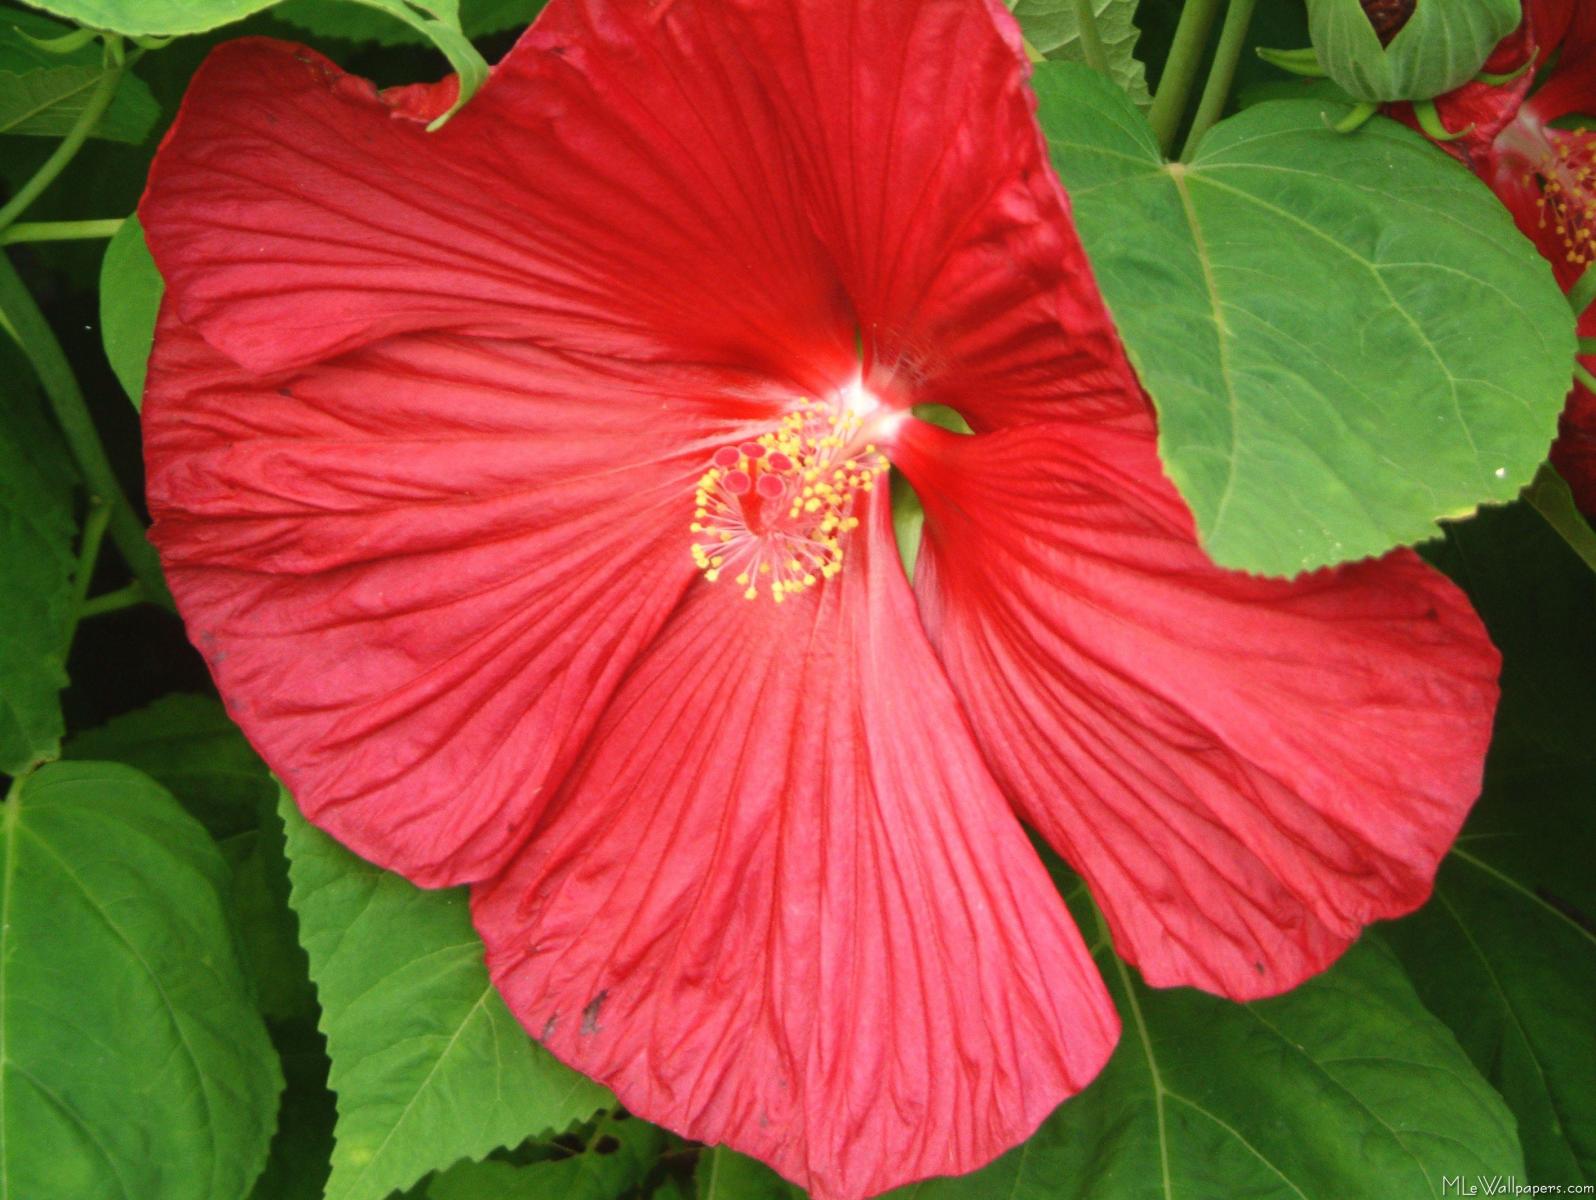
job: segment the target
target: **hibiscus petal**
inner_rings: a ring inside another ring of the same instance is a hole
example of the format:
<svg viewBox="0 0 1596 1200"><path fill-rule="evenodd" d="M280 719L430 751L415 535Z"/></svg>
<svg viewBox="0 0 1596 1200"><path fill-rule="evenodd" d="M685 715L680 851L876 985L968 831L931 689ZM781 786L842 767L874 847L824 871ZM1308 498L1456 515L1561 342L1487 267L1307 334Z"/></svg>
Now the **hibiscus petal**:
<svg viewBox="0 0 1596 1200"><path fill-rule="evenodd" d="M1556 58L1553 67L1526 106L1538 121L1547 124L1570 115L1590 115L1596 111L1596 8L1588 3L1575 4L1568 0L1556 0L1552 3L1530 3L1526 5L1526 23L1540 49L1537 64L1542 65Z"/></svg>
<svg viewBox="0 0 1596 1200"><path fill-rule="evenodd" d="M1406 913L1426 899L1435 870L1477 794L1494 710L1498 656L1462 594L1408 551L1287 582L1221 571L1196 544L1191 518L1160 470L1151 417L1115 424L1066 422L962 438L920 425L904 435L899 460L924 498L927 516L917 584L930 632L994 773L1028 819L1085 875L1122 952L1155 985L1191 984L1242 1000L1280 992L1330 963L1370 920Z"/></svg>
<svg viewBox="0 0 1596 1200"><path fill-rule="evenodd" d="M1060 899L985 769L921 631L896 558L885 505L876 504L841 575L778 606L717 584L695 590L629 676L535 836L502 877L474 888L473 911L495 982L523 1023L561 1058L610 1086L630 1111L707 1142L722 1142L763 1159L823 1200L851 1200L918 1177L970 1170L1026 1136L1058 1102L1094 1077L1118 1035L1112 1006Z"/></svg>
<svg viewBox="0 0 1596 1200"><path fill-rule="evenodd" d="M1559 435L1551 448L1550 461L1569 485L1577 506L1588 519L1596 523L1596 395L1582 384L1575 384L1559 423ZM1596 366L1596 357L1588 356L1581 360L1589 370Z"/></svg>
<svg viewBox="0 0 1596 1200"><path fill-rule="evenodd" d="M436 105L416 89L384 95L303 46L251 38L219 46L197 72L152 172L139 214L181 318L236 360L260 372L299 365L399 332L437 328L506 336L562 334L565 344L636 360L749 361L786 371L853 359L853 331L790 174L782 178L776 129L760 91L752 47L723 90L708 62L694 64L663 36L647 5L555 2L462 113L434 134L415 119ZM766 118L747 127L739 102Z"/></svg>
<svg viewBox="0 0 1596 1200"><path fill-rule="evenodd" d="M948 391L986 399L975 420L1000 420L1006 407L1066 396L1121 398L1125 369L1081 249L1037 127L1016 27L996 0L726 1L554 0L468 106L436 134L415 120L438 107L423 89L379 92L305 48L255 38L221 46L197 73L139 211L182 319L238 361L260 371L303 364L398 331L449 328L512 336L530 329L615 355L760 365L811 390L837 384L863 337L872 374L931 404Z"/></svg>
<svg viewBox="0 0 1596 1200"><path fill-rule="evenodd" d="M532 344L432 334L395 338L315 367L263 377L243 371L182 325L168 306L161 319L143 414L153 531L192 638L206 656L233 714L312 819L363 855L429 886L485 877L516 848L634 654L661 624L694 571L689 552L693 481L715 446L741 429L696 392L685 368L667 387L654 373L553 354Z"/></svg>

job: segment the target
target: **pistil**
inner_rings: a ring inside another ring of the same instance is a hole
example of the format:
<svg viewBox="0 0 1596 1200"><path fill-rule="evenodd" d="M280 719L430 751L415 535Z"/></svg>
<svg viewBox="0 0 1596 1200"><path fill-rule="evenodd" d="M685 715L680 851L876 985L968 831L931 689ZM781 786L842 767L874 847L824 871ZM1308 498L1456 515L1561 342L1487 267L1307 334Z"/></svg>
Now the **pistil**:
<svg viewBox="0 0 1596 1200"><path fill-rule="evenodd" d="M733 581L748 601L764 595L779 603L834 576L842 567L846 536L860 524L854 512L862 495L870 493L889 465L871 436L881 424L876 403L858 388L849 388L831 403L806 398L789 411L774 430L717 451L696 486L691 554L708 582Z"/></svg>

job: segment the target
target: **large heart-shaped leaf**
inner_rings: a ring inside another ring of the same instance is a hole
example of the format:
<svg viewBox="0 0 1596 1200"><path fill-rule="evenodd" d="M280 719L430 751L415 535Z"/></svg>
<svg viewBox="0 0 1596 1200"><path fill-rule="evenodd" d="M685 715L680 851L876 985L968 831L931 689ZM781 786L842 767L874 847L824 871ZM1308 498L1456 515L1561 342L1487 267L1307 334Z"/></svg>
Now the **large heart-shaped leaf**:
<svg viewBox="0 0 1596 1200"><path fill-rule="evenodd" d="M287 829L293 902L322 1008L322 1026L332 1064L329 1083L338 1098L338 1121L327 1200L377 1200L463 1158L476 1158L550 1129L562 1129L613 1101L604 1089L560 1064L523 1031L489 982L463 890L425 891L358 858L306 822L286 795L279 808Z"/></svg>
<svg viewBox="0 0 1596 1200"><path fill-rule="evenodd" d="M1591 807L1596 756L1590 737L1596 714L1596 578L1534 513L1517 506L1486 513L1449 533L1438 559L1469 591L1504 654L1503 698L1482 800L1438 878L1433 901L1388 933L1427 1005L1452 1027L1466 1051L1516 1112L1531 1184L1596 1183L1596 917L1596 834Z"/></svg>
<svg viewBox="0 0 1596 1200"><path fill-rule="evenodd" d="M921 1183L892 1194L895 1200L1144 1200L1207 1200L1214 1197L1290 1197L1299 1200L1381 1200L1447 1196L1443 1178L1522 1176L1522 1160L1511 1115L1441 1024L1424 1009L1390 951L1369 938L1352 949L1333 969L1278 998L1242 1006L1186 989L1158 991L1147 988L1111 954L1104 933L1095 954L1125 1021L1120 1045L1099 1079L1056 1111L1029 1141L972 1176Z"/></svg>
<svg viewBox="0 0 1596 1200"><path fill-rule="evenodd" d="M277 0L26 0L29 4L82 26L127 35L149 35L158 36L192 34L214 29L270 7Z"/></svg>
<svg viewBox="0 0 1596 1200"><path fill-rule="evenodd" d="M282 1077L260 1016L250 1003L223 905L226 870L204 830L159 786L131 768L112 764L66 763L47 766L16 785L3 810L3 882L0 901L0 1192L9 1197L135 1197L139 1200L236 1200L245 1194L264 1163Z"/></svg>
<svg viewBox="0 0 1596 1200"><path fill-rule="evenodd" d="M1546 265L1484 185L1413 132L1381 119L1348 137L1326 127L1334 108L1315 101L1262 103L1213 128L1188 164L1166 164L1135 105L1100 75L1068 64L1039 64L1036 77L1042 120L1098 279L1140 377L1157 405L1164 465L1193 512L1205 548L1223 566L1282 575L1376 554L1436 534L1434 521L1514 496L1544 458L1566 390L1574 344L1571 314Z"/></svg>

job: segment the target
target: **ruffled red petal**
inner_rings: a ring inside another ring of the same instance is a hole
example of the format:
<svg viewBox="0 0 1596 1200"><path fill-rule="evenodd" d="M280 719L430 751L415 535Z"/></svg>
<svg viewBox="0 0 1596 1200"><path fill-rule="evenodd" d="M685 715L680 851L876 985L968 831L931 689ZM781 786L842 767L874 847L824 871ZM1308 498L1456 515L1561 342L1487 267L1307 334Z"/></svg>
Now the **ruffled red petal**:
<svg viewBox="0 0 1596 1200"><path fill-rule="evenodd" d="M1498 656L1462 594L1409 551L1284 583L1220 570L1198 549L1190 516L1159 468L1151 417L1117 424L1065 422L963 438L922 426L905 436L900 460L925 500L927 517L917 585L931 634L994 772L1022 812L1086 877L1122 951L1154 985L1192 984L1242 1000L1280 992L1330 963L1370 921L1407 912L1426 899L1435 870L1477 794L1495 705Z"/></svg>
<svg viewBox="0 0 1596 1200"><path fill-rule="evenodd" d="M242 370L182 325L168 306L160 324L143 413L153 532L192 638L207 658L230 710L312 819L365 856L425 884L457 883L490 874L524 837L630 659L660 625L694 571L688 552L693 481L711 447L735 433L713 406L698 399L686 367L670 382L622 364L580 360L521 343L434 334L394 338L324 364L262 378Z"/></svg>
<svg viewBox="0 0 1596 1200"><path fill-rule="evenodd" d="M629 360L733 365L807 382L843 372L854 358L853 325L792 178L769 177L782 166L772 121L750 130L740 102L768 115L768 104L711 83L703 97L685 93L673 73L686 69L648 5L565 0L552 5L466 108L436 134L422 124L442 95L412 90L384 95L306 48L259 38L223 44L202 65L155 163L140 211L149 243L182 320L240 363L260 372L301 365L398 333L441 328L482 336L531 337ZM752 57L739 68L743 93L759 87ZM699 62L696 79L720 79Z"/></svg>
<svg viewBox="0 0 1596 1200"><path fill-rule="evenodd" d="M473 911L495 982L523 1023L561 1058L612 1087L627 1109L688 1135L759 1156L822 1200L854 1200L916 1178L970 1170L1025 1137L1061 1099L1088 1083L1107 1058L1118 1030L1111 1004L1060 899L988 774L920 628L897 559L885 505L874 505L838 578L779 606L716 585L697 590L634 669L532 841L501 878L474 888Z"/></svg>
<svg viewBox="0 0 1596 1200"><path fill-rule="evenodd" d="M658 355L760 368L812 391L837 383L862 340L873 381L905 402L980 397L971 419L996 424L1012 407L1073 397L1121 403L1126 369L1038 133L1016 27L997 0L669 3L634 0L555 0L471 103L437 134L411 119L437 111L425 92L378 93L305 48L256 39L223 45L202 67L154 169L140 215L181 317L228 354L258 371L298 365L407 329L447 328L512 337L534 331L635 359Z"/></svg>
<svg viewBox="0 0 1596 1200"><path fill-rule="evenodd" d="M1553 67L1526 107L1543 124L1574 114L1591 115L1596 112L1596 6L1571 0L1531 1L1526 6L1526 22L1541 50L1538 62L1555 62Z"/></svg>
<svg viewBox="0 0 1596 1200"><path fill-rule="evenodd" d="M1059 335L1059 310L1083 266L1039 137L1013 22L994 0L679 3L636 0L554 0L469 106L435 135L423 127L453 96L451 84L379 92L304 48L255 38L219 48L200 70L155 164L140 214L169 288L146 408L154 528L182 607L235 713L316 820L363 853L426 884L478 878L514 849L631 655L648 640L683 586L693 458L769 418L776 402L833 389L857 371L859 341L883 395L923 400L949 381L1034 389L1050 378L1083 379L1114 344L1099 305L1075 341Z"/></svg>

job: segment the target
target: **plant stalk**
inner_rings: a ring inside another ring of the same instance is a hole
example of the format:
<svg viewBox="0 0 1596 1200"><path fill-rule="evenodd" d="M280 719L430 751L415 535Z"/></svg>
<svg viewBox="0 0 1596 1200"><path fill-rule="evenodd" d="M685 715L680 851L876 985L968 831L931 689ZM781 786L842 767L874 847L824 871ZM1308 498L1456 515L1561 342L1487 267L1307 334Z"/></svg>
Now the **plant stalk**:
<svg viewBox="0 0 1596 1200"><path fill-rule="evenodd" d="M81 618L89 618L124 609L144 602L147 598L143 586L136 581L122 588L102 594L86 601L82 606L79 614Z"/></svg>
<svg viewBox="0 0 1596 1200"><path fill-rule="evenodd" d="M1230 0L1211 68L1181 154L1181 161L1189 161L1203 136L1220 119L1230 95L1238 65L1244 49L1257 0Z"/></svg>
<svg viewBox="0 0 1596 1200"><path fill-rule="evenodd" d="M34 368L90 494L108 506L108 530L135 578L143 584L149 599L170 609L174 605L166 587L158 555L146 538L143 524L116 477L91 418L82 390L54 333L11 262L0 253L0 315Z"/></svg>
<svg viewBox="0 0 1596 1200"><path fill-rule="evenodd" d="M1567 299L1577 319L1582 316L1596 298L1596 267L1589 267L1567 292Z"/></svg>
<svg viewBox="0 0 1596 1200"><path fill-rule="evenodd" d="M1106 76L1111 75L1107 53L1098 27L1096 15L1092 6L1092 0L1073 0L1082 47L1087 64L1094 70Z"/></svg>
<svg viewBox="0 0 1596 1200"><path fill-rule="evenodd" d="M0 209L0 231L6 230L56 178L75 156L103 115L113 97L125 69L125 64L113 61L107 67L71 129L33 176Z"/></svg>
<svg viewBox="0 0 1596 1200"><path fill-rule="evenodd" d="M1182 11L1148 119L1164 152L1169 153L1187 107L1191 90L1203 58L1211 28L1223 0L1188 0Z"/></svg>
<svg viewBox="0 0 1596 1200"><path fill-rule="evenodd" d="M0 245L30 242L103 239L113 237L125 221L125 217L97 220L26 222L18 222L0 232Z"/></svg>
<svg viewBox="0 0 1596 1200"><path fill-rule="evenodd" d="M97 497L91 497L81 533L79 554L73 578L73 596L63 650L63 656L70 653L97 561L100 548L110 515L110 507Z"/></svg>

